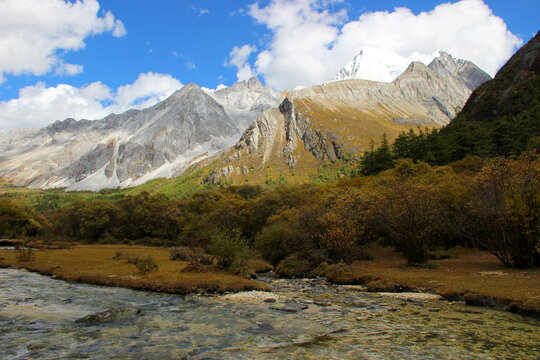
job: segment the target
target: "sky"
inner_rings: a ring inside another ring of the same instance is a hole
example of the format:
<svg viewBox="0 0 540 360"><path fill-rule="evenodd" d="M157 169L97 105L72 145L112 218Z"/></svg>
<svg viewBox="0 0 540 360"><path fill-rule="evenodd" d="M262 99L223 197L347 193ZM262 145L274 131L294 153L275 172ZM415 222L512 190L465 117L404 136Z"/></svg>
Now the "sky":
<svg viewBox="0 0 540 360"><path fill-rule="evenodd" d="M164 99L184 85L191 82L212 89L256 76L267 85L279 91L328 81L364 47L375 47L392 51L403 57L445 50L456 57L471 60L492 75L525 43L539 31L540 0L290 0L129 0L0 0L0 131L15 128L40 128L54 121L72 117L76 119L97 119L132 108L148 107Z"/></svg>

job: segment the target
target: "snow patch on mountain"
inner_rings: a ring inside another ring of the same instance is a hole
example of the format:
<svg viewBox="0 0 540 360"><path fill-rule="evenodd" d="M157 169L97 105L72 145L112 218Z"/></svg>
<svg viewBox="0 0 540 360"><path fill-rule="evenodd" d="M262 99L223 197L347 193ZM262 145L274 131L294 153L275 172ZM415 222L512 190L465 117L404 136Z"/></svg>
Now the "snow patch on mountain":
<svg viewBox="0 0 540 360"><path fill-rule="evenodd" d="M439 55L439 51L431 55L421 54L416 52L408 57L404 57L391 50L387 50L371 47L365 47L355 56L353 60L343 67L334 78L333 81L338 81L352 79L359 79L376 81L389 83L406 70L410 63L418 61L428 64Z"/></svg>

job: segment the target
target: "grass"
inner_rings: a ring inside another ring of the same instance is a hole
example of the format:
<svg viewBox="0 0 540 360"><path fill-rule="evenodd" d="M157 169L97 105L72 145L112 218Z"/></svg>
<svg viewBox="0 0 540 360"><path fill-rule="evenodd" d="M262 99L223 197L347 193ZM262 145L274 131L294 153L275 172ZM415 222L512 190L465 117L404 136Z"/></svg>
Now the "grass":
<svg viewBox="0 0 540 360"><path fill-rule="evenodd" d="M401 254L381 249L377 249L372 252L375 261L356 262L351 266L356 276L362 278L368 285L378 282L384 284L393 283L401 285L401 287L438 293L449 299L464 300L474 305L489 305L506 307L510 306L516 311L520 311L540 314L540 268L521 270L507 268L502 265L495 256L483 251L471 249L462 249L456 250L458 257L436 261L437 266L431 268L409 267Z"/></svg>
<svg viewBox="0 0 540 360"><path fill-rule="evenodd" d="M22 263L17 261L16 254L14 250L0 250L0 267L23 268L71 282L79 282L100 285L125 287L135 289L178 294L198 293L220 293L228 291L261 290L270 290L266 285L240 277L217 271L195 273L181 271L187 266L188 262L169 260L169 249L143 246L113 245L76 245L69 249L40 250L35 252L35 261ZM147 274L140 274L134 265L123 259L113 259L117 253L127 253L142 257L151 255L160 267L156 270Z"/></svg>

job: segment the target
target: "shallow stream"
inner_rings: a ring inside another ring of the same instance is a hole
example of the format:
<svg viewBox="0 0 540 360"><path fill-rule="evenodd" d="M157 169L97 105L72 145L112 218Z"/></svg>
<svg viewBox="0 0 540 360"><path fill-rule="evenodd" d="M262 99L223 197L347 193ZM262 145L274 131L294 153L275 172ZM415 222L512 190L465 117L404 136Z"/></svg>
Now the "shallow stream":
<svg viewBox="0 0 540 360"><path fill-rule="evenodd" d="M266 278L260 280L270 284L275 292L217 296L178 296L80 284L72 284L20 270L0 269L0 359L82 359L137 358L144 359L425 359L537 359L540 354L540 322L532 318L490 309L470 307L463 304L432 300L404 299L362 292L353 287L329 285L320 280L285 280ZM88 315L105 311L114 309L112 317L91 321L76 321Z"/></svg>

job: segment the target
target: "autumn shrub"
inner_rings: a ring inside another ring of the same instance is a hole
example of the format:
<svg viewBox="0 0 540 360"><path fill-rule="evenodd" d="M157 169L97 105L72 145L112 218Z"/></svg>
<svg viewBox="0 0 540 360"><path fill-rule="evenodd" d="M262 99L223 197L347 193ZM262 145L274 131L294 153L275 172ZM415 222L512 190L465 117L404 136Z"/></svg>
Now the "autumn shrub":
<svg viewBox="0 0 540 360"><path fill-rule="evenodd" d="M427 262L429 258L429 253L435 246L434 241L436 237L436 221L430 192L432 188L415 185L404 186L400 184L396 184L384 194L376 194L373 199L371 210L377 226L381 229L392 242L396 249L404 254L409 264L413 265Z"/></svg>
<svg viewBox="0 0 540 360"><path fill-rule="evenodd" d="M35 260L35 255L32 249L33 248L21 246L17 244L15 249L16 253L16 257L18 262L31 262Z"/></svg>
<svg viewBox="0 0 540 360"><path fill-rule="evenodd" d="M311 277L313 270L318 266L309 260L309 259L304 257L297 253L296 253L289 256L284 259L277 265L276 270L278 274L284 277L289 278L298 278Z"/></svg>
<svg viewBox="0 0 540 360"><path fill-rule="evenodd" d="M218 267L230 272L244 276L248 276L248 261L251 256L253 256L250 250L246 239L241 236L240 232L232 230L233 231L222 231L224 230L213 233L210 241L209 248L210 253L216 257Z"/></svg>
<svg viewBox="0 0 540 360"><path fill-rule="evenodd" d="M3 196L0 199L0 236L12 238L19 236L36 236L41 229L41 225L39 219L27 208Z"/></svg>
<svg viewBox="0 0 540 360"><path fill-rule="evenodd" d="M331 264L326 267L326 279L330 282L336 284L354 284L359 282L358 276L354 272L350 266L344 263L339 263L335 264Z"/></svg>
<svg viewBox="0 0 540 360"><path fill-rule="evenodd" d="M211 271L208 267L198 262L189 262L189 263L186 267L181 270L181 272L198 273L205 273Z"/></svg>
<svg viewBox="0 0 540 360"><path fill-rule="evenodd" d="M540 255L538 251L538 244L540 237L540 157L534 152L523 153L519 159L497 158L487 164L477 176L474 182L475 196L473 207L475 217L471 218L469 224L469 235L475 239L477 244L494 254L504 265L519 268L527 268L535 265L540 267Z"/></svg>
<svg viewBox="0 0 540 360"><path fill-rule="evenodd" d="M285 237L286 224L282 222L276 222L262 229L262 231L255 238L255 248L260 252L264 259L268 260L271 264L276 264L290 253L290 250L287 245Z"/></svg>
<svg viewBox="0 0 540 360"><path fill-rule="evenodd" d="M151 254L144 256L138 256L134 258L131 260L137 269L141 274L145 274L158 270L159 267L156 261Z"/></svg>

